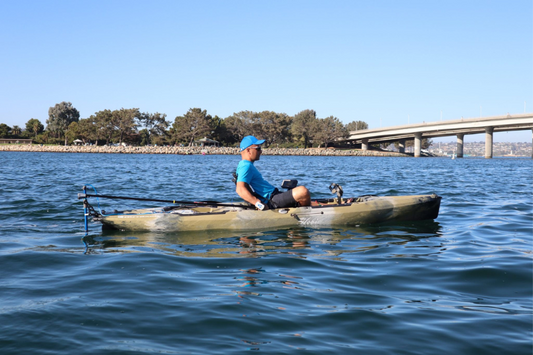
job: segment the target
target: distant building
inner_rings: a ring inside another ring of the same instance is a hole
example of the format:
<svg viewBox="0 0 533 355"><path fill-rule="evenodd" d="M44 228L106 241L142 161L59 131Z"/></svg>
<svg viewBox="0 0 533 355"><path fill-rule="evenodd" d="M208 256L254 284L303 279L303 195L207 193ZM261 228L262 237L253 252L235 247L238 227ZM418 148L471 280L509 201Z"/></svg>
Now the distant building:
<svg viewBox="0 0 533 355"><path fill-rule="evenodd" d="M200 139L195 141L194 143L200 145L201 147L210 146L214 146L218 147L219 146L219 142L214 140L212 140L206 137Z"/></svg>
<svg viewBox="0 0 533 355"><path fill-rule="evenodd" d="M32 143L32 139L25 139L15 138L7 139L4 138L0 139L0 144L22 144L31 145Z"/></svg>

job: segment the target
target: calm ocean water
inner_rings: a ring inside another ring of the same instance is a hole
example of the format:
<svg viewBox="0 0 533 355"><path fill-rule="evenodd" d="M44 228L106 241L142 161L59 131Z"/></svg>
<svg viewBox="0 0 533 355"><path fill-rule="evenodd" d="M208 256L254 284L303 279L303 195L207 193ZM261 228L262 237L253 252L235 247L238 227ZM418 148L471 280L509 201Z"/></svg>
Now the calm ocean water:
<svg viewBox="0 0 533 355"><path fill-rule="evenodd" d="M347 228L272 230L248 233L222 233L164 234L102 231L96 223L91 223L88 237L83 234L83 209L76 196L84 184L91 184L102 194L165 199L199 199L236 200L231 174L240 158L236 156L202 156L24 153L0 153L0 354L221 354L257 351L268 353L349 354L531 354L533 349L533 159L484 159L325 157L285 157L263 156L257 166L266 179L277 185L284 178L295 178L310 188L314 197L331 197L327 186L334 181L342 185L346 196L369 194L391 195L436 193L444 197L437 221ZM155 205L100 199L102 209L120 209Z"/></svg>

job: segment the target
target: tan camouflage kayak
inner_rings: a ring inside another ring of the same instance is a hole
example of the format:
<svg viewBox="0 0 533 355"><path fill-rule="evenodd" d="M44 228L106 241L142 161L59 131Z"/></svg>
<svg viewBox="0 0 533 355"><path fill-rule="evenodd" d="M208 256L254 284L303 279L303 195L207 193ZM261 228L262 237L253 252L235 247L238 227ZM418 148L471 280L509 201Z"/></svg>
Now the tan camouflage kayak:
<svg viewBox="0 0 533 355"><path fill-rule="evenodd" d="M134 231L154 231L167 232L190 231L223 230L244 230L273 229L300 226L353 226L398 221L408 221L429 220L437 218L439 212L441 197L435 194L430 195L394 196L363 196L355 198L319 200L317 206L274 209L262 211L251 209L249 205L239 204L217 203L202 202L202 205L192 206L181 205L165 207L121 211L108 214L104 212L94 215L94 220L102 222L104 228Z"/></svg>

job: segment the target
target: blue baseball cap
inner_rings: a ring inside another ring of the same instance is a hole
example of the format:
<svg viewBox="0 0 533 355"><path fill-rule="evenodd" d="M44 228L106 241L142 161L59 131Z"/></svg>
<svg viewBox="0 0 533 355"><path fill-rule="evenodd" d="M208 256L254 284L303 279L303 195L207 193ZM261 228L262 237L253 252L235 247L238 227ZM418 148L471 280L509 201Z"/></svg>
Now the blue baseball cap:
<svg viewBox="0 0 533 355"><path fill-rule="evenodd" d="M242 151L251 146L252 145L260 145L264 143L266 141L264 140L259 140L255 137L250 135L243 138L240 144L240 151Z"/></svg>

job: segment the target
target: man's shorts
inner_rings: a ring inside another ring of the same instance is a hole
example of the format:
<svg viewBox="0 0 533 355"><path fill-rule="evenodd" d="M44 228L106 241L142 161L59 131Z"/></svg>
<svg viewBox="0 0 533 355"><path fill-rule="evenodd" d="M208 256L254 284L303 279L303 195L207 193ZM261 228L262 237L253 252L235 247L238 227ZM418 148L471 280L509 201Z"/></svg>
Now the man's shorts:
<svg viewBox="0 0 533 355"><path fill-rule="evenodd" d="M270 200L271 207L274 208L297 207L297 202L294 198L291 190L284 192L280 192L280 191L276 189L272 194Z"/></svg>

